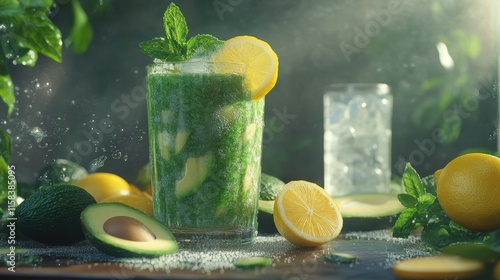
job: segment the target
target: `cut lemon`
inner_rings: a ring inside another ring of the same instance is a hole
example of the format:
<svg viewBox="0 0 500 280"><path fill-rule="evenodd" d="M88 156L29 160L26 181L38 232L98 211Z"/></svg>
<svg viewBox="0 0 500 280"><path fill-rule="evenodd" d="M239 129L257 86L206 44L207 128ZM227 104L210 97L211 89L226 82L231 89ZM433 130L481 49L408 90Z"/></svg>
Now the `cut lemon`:
<svg viewBox="0 0 500 280"><path fill-rule="evenodd" d="M277 230L289 241L297 246L312 247L319 246L329 242L338 236L343 226L343 221L339 207L329 194L321 187L311 182L305 181L291 181L283 186L276 198L274 208L274 220Z"/></svg>
<svg viewBox="0 0 500 280"><path fill-rule="evenodd" d="M213 60L217 62L235 63L244 64L245 86L250 92L253 100L257 100L262 98L275 86L278 75L278 58L276 54L269 45L268 43L251 36L237 36L226 41L221 51L215 54Z"/></svg>

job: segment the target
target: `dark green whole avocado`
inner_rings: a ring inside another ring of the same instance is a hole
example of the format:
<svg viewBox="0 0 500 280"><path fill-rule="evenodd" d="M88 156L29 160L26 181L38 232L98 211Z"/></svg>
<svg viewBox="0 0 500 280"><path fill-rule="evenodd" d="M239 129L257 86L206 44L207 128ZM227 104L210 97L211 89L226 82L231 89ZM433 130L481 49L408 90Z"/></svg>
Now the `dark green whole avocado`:
<svg viewBox="0 0 500 280"><path fill-rule="evenodd" d="M144 213L125 204L112 202L108 203L100 203L87 207L81 214L81 223L87 240L99 250L111 256L120 257L155 257L172 253L177 252L178 248L177 242L167 227L152 217Z"/></svg>
<svg viewBox="0 0 500 280"><path fill-rule="evenodd" d="M72 182L82 179L88 175L88 173L86 169L80 165L74 162L64 159L58 159L44 167L40 172L37 178L37 187L46 185L63 184L69 184Z"/></svg>
<svg viewBox="0 0 500 280"><path fill-rule="evenodd" d="M79 187L71 185L49 185L40 187L37 191L23 201L16 209L15 213L17 218L16 227L25 235L30 238L39 242L51 245L69 245L84 240L84 235L80 223L80 213L88 206L96 203L95 199L86 191Z"/></svg>

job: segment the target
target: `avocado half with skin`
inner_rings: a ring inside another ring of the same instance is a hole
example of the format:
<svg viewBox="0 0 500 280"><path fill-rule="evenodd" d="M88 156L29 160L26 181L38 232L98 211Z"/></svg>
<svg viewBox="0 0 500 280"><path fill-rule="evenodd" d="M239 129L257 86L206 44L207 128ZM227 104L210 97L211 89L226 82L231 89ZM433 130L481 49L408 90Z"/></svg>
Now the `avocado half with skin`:
<svg viewBox="0 0 500 280"><path fill-rule="evenodd" d="M405 208L394 194L382 193L358 193L333 198L339 206L344 222L343 227L343 231L355 231L372 230L388 228L392 226L398 216Z"/></svg>
<svg viewBox="0 0 500 280"><path fill-rule="evenodd" d="M83 210L80 217L86 239L98 249L106 254L117 257L154 257L173 253L178 250L178 245L174 237L166 226L153 218L133 208L121 203L111 203L100 203L92 205Z"/></svg>
<svg viewBox="0 0 500 280"><path fill-rule="evenodd" d="M276 227L274 223L273 215L274 209L274 204L275 200L265 200L259 199L258 204L258 232L261 233L267 234L276 233L278 232Z"/></svg>

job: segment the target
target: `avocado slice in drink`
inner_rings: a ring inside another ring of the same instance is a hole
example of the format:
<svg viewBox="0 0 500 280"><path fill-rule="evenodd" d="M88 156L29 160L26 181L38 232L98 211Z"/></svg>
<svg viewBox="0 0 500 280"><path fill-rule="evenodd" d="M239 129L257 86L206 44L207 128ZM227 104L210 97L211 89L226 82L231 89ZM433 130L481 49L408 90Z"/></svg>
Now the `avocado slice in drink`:
<svg viewBox="0 0 500 280"><path fill-rule="evenodd" d="M176 182L176 187L175 192L177 198L181 198L186 197L196 192L210 173L214 159L213 153L209 152L203 156L196 158L191 157L187 159L185 164L184 175L181 179Z"/></svg>

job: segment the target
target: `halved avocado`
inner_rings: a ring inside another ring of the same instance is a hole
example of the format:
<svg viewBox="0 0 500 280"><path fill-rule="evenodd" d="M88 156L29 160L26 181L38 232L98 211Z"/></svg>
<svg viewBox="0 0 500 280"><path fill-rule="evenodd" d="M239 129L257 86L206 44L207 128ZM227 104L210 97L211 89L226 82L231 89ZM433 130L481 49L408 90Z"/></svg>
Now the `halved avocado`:
<svg viewBox="0 0 500 280"><path fill-rule="evenodd" d="M260 184L260 191L259 198L263 200L274 200L276 197L281 188L285 183L281 180L278 178L265 173L261 173Z"/></svg>
<svg viewBox="0 0 500 280"><path fill-rule="evenodd" d="M119 257L154 257L173 253L178 250L178 245L168 228L153 218L133 208L121 203L112 203L99 203L88 207L81 213L81 223L85 234L85 238L99 250L109 255Z"/></svg>
<svg viewBox="0 0 500 280"><path fill-rule="evenodd" d="M398 199L396 195L385 193L359 193L355 194L351 194L340 197L333 197L339 206L344 221L343 230L372 230L386 228L392 226L395 219L405 208Z"/></svg>
<svg viewBox="0 0 500 280"><path fill-rule="evenodd" d="M258 202L258 232L261 233L277 233L277 231L276 227L274 223L273 215L274 209L274 200L261 200L261 198Z"/></svg>

